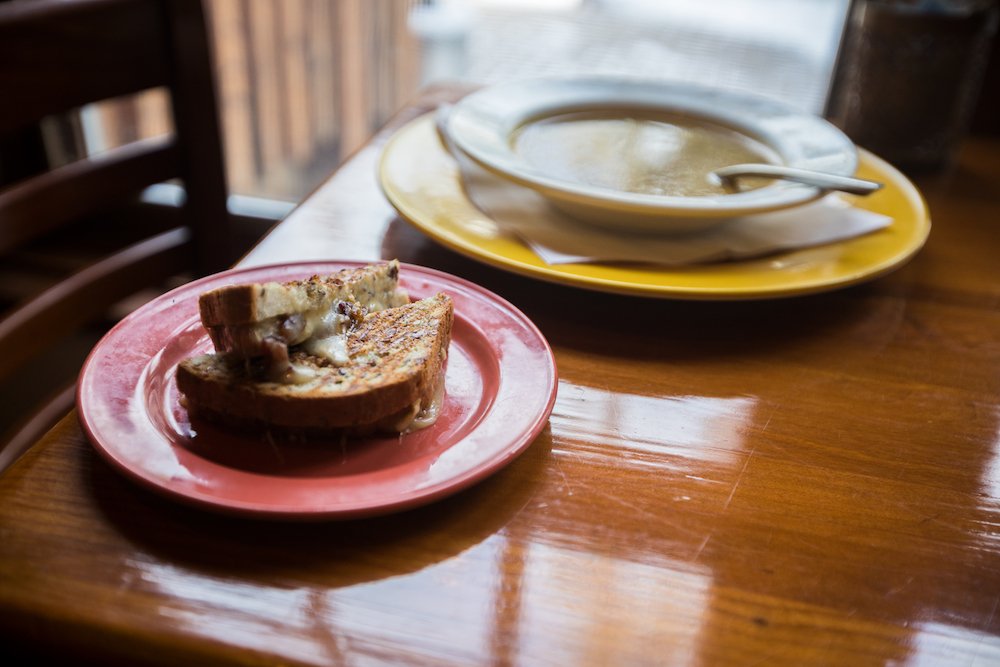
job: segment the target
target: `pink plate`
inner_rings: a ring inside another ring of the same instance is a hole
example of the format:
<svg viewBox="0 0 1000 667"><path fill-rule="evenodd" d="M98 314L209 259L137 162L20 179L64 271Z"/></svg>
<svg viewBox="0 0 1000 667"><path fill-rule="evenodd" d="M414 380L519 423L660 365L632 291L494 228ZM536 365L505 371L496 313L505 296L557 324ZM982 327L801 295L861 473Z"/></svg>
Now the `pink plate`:
<svg viewBox="0 0 1000 667"><path fill-rule="evenodd" d="M444 291L454 299L455 318L446 376L446 395L440 417L433 426L404 436L323 442L272 442L262 436L243 435L191 420L181 405L174 377L179 360L213 349L198 317L197 300L201 292L226 284L297 279L362 264L357 262L314 262L229 271L189 283L143 306L114 327L93 350L82 370L77 399L81 423L98 452L130 478L178 500L229 513L287 519L349 518L387 513L427 503L474 484L509 463L532 443L547 421L555 402L557 377L552 351L534 324L508 302L473 283L427 268L401 264L400 281L414 299Z"/></svg>

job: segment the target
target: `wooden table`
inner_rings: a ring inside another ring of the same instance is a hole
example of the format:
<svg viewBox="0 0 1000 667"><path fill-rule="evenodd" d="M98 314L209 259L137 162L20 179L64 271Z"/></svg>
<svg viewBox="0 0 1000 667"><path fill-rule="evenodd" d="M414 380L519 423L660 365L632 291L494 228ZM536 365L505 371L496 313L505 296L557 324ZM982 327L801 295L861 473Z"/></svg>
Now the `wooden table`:
<svg viewBox="0 0 1000 667"><path fill-rule="evenodd" d="M954 171L918 179L935 221L929 244L907 267L873 283L822 295L764 302L698 303L619 297L541 283L493 269L440 247L396 217L376 185L374 164L390 131L437 101L430 95L404 112L325 183L243 260L242 265L315 258L398 258L468 278L507 298L534 320L554 349L560 375L559 395L549 424L523 456L487 481L433 505L391 516L346 522L284 524L230 518L181 506L132 484L97 456L71 414L0 478L0 624L7 641L98 663L407 665L884 664L986 665L1000 658L1000 141L969 140Z"/></svg>

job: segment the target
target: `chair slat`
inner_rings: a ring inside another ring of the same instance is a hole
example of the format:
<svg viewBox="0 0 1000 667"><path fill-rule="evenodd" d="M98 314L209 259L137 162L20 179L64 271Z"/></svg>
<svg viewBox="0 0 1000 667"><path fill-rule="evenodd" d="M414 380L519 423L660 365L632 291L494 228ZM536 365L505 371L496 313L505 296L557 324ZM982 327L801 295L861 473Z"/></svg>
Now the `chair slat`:
<svg viewBox="0 0 1000 667"><path fill-rule="evenodd" d="M70 110L92 102L137 92L169 83L170 65L167 57L169 41L161 6L151 2L132 3L125 0L86 0L70 3L0 2L0 63L30 63L30 67L0 67L0 89L6 97L0 105L0 133L26 126L54 113ZM95 41L103 44L102 48L94 49Z"/></svg>
<svg viewBox="0 0 1000 667"><path fill-rule="evenodd" d="M121 201L151 184L167 180L179 174L179 155L176 143L171 137L135 143L49 171L0 192L0 211L4 212L0 231L0 253L8 251L31 239L36 238L72 220L89 216L107 208L108 202Z"/></svg>
<svg viewBox="0 0 1000 667"><path fill-rule="evenodd" d="M100 316L110 303L123 299L152 284L156 284L173 270L179 273L190 265L191 233L187 228L178 228L133 245L82 270L16 309L0 321L0 339L5 346L18 350L18 355L0 355L0 377L15 370L23 358L42 351L64 335L67 330Z"/></svg>

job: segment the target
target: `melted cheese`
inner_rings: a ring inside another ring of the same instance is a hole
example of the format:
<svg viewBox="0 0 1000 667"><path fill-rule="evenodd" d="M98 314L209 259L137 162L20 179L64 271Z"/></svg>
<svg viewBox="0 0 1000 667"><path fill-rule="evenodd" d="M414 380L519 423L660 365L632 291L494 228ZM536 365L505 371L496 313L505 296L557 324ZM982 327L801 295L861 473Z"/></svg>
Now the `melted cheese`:
<svg viewBox="0 0 1000 667"><path fill-rule="evenodd" d="M286 384L295 384L299 385L307 383L314 380L320 376L320 372L314 368L300 364L290 363L287 371L282 377L281 381Z"/></svg>
<svg viewBox="0 0 1000 667"><path fill-rule="evenodd" d="M339 313L335 303L333 308L322 316L312 327L311 337L302 342L302 347L308 354L326 359L336 366L347 364L350 360L347 347L347 332L350 322L350 318Z"/></svg>
<svg viewBox="0 0 1000 667"><path fill-rule="evenodd" d="M411 408L410 412L405 419L400 422L399 433L407 433L417 431L432 426L439 418L443 402L445 390L444 371L442 370L441 376L438 380L435 390L428 405L424 407L421 406L421 401L417 401Z"/></svg>
<svg viewBox="0 0 1000 667"><path fill-rule="evenodd" d="M350 357L348 353L346 332L341 332L336 334L324 337L314 337L309 339L302 344L302 348L310 355L327 359L334 365L339 366L346 364L350 361Z"/></svg>
<svg viewBox="0 0 1000 667"><path fill-rule="evenodd" d="M295 314L294 317L301 317L304 321L301 331L291 338L281 335L282 325L290 316L273 317L250 325L249 330L250 334L249 339L253 345L258 345L268 337L278 337L286 341L288 345L294 345L302 343L312 337L317 328L321 327L326 316L338 314L333 310L329 310L313 310Z"/></svg>
<svg viewBox="0 0 1000 667"><path fill-rule="evenodd" d="M417 431L433 425L438 420L443 402L443 391L440 391L426 408L419 410L416 415L406 429L407 432Z"/></svg>

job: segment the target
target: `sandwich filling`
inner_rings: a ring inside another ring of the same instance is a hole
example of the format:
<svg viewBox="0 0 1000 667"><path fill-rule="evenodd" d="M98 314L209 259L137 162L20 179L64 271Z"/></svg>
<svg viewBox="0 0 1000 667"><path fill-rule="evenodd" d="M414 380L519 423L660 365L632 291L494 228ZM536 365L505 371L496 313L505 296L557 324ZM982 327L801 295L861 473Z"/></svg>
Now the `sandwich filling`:
<svg viewBox="0 0 1000 667"><path fill-rule="evenodd" d="M257 355L265 359L265 375L270 381L297 384L307 382L315 376L305 368L292 362L289 355L289 347L299 345L302 350L335 366L347 364L350 360L347 345L347 332L364 319L364 310L354 301L338 300L325 312L314 311L283 317L276 327L270 322L265 326L253 326L253 343L258 351ZM242 349L251 349L251 345L245 345Z"/></svg>
<svg viewBox="0 0 1000 667"><path fill-rule="evenodd" d="M296 345L309 345L310 353L328 358L335 363L346 363L346 344L343 336L347 330L361 321L367 311L376 311L401 305L405 296L375 300L364 306L353 300L337 299L328 307L281 315L245 325L209 327L211 335L218 351L230 353L245 358L265 357L275 360L276 364L283 365L288 355L287 348Z"/></svg>
<svg viewBox="0 0 1000 667"><path fill-rule="evenodd" d="M283 366L288 347L307 343L315 346L318 355L342 360L342 333L356 324L368 313L401 306L409 302L406 292L398 287L398 262L392 261L382 265L372 265L357 269L346 269L330 276L314 276L309 279L285 283L269 282L260 284L228 286L203 294L198 301L202 319L218 352L246 359L261 357L277 359L276 364Z"/></svg>

